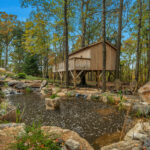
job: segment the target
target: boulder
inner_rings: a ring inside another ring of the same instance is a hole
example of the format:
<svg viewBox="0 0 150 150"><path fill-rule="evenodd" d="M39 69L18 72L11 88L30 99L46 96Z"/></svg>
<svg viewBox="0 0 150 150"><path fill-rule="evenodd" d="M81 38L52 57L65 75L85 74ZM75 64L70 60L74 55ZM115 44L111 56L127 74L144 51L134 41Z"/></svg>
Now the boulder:
<svg viewBox="0 0 150 150"><path fill-rule="evenodd" d="M150 103L150 82L148 82L148 83L141 87L138 91L138 92L140 96L143 101L148 103L149 105Z"/></svg>
<svg viewBox="0 0 150 150"><path fill-rule="evenodd" d="M41 89L47 85L48 84L47 80L43 80L41 84L40 89Z"/></svg>
<svg viewBox="0 0 150 150"><path fill-rule="evenodd" d="M112 144L107 146L102 147L101 150L134 150L135 148L139 148L137 149L140 150L142 149L142 143L140 141L134 140L130 140L132 141L121 141L117 143Z"/></svg>
<svg viewBox="0 0 150 150"><path fill-rule="evenodd" d="M147 116L145 115L149 115L150 111L150 105L139 103L135 103L132 107L132 111L135 113L140 113L140 115Z"/></svg>
<svg viewBox="0 0 150 150"><path fill-rule="evenodd" d="M4 115L0 117L0 120L5 121L16 122L16 109L12 109L14 110L11 110Z"/></svg>
<svg viewBox="0 0 150 150"><path fill-rule="evenodd" d="M67 129L63 129L59 127L51 126L44 126L40 129L42 129L45 135L50 136L55 135L53 136L60 135L60 137L59 138L63 140L65 143L65 144L62 150L73 150L68 148L70 147L66 147L69 146L71 147L69 148L78 148L79 145L79 150L94 150L86 140L81 137L80 136L79 134L73 131Z"/></svg>
<svg viewBox="0 0 150 150"><path fill-rule="evenodd" d="M41 87L41 83L35 82L31 83L30 82L27 86L31 88L40 88Z"/></svg>
<svg viewBox="0 0 150 150"><path fill-rule="evenodd" d="M148 122L138 122L126 135L124 139L125 140L138 140L143 141L148 137L150 136L150 123Z"/></svg>
<svg viewBox="0 0 150 150"><path fill-rule="evenodd" d="M53 99L49 98L45 98L46 111L47 110L54 110L58 108L59 108L60 101L59 103L60 98L58 97L57 97Z"/></svg>
<svg viewBox="0 0 150 150"><path fill-rule="evenodd" d="M68 139L65 143L66 147L70 150L80 150L80 143L79 142L72 139Z"/></svg>
<svg viewBox="0 0 150 150"><path fill-rule="evenodd" d="M18 82L15 86L15 88L20 89L25 89L27 87L25 83L23 82Z"/></svg>
<svg viewBox="0 0 150 150"><path fill-rule="evenodd" d="M19 82L15 80L10 81L8 82L8 86L14 86Z"/></svg>

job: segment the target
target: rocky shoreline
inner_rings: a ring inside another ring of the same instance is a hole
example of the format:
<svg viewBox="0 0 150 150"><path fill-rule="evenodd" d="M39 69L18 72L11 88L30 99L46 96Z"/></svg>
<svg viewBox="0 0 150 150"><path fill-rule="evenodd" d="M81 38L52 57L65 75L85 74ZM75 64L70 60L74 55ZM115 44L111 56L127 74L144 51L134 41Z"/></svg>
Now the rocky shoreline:
<svg viewBox="0 0 150 150"><path fill-rule="evenodd" d="M132 109L129 111L136 113L138 112L145 116L150 114L150 110L149 99L147 93L149 92L148 88L150 83L146 84L146 86L142 87L139 91L141 97L135 96L137 97L130 97L123 95L123 96L115 93L105 92L107 93L102 93L96 89L86 88L72 89L74 90L57 87L49 83L45 79L44 81L38 80L34 81L26 80L19 81L10 79L5 80L1 80L0 83L2 86L1 90L5 93L6 97L13 94L22 94L26 92L26 88L30 88L31 92L40 92L45 99L46 108L52 107L54 110L57 102L57 107L58 107L60 99L59 97L70 97L83 98L89 100L98 100L107 103L111 102L114 106L115 105L119 107L121 103L122 108L127 110ZM150 122L146 121L139 120L136 124L124 137L123 141L106 146L102 147L101 150L131 150L150 149ZM58 131L62 133L69 133L69 142L65 143L72 143L71 146L76 145L74 149L73 148L70 150L92 150L93 148L89 145L87 141L83 139L76 133L72 131L67 130L55 127L41 127L48 132L54 131L56 132ZM1 115L0 119L3 120L16 121L16 107L11 105L8 101L3 99L1 105L7 105L7 111L4 106L5 113L1 108ZM11 130L12 128L16 131L22 129L24 125L20 124L0 124L0 138L7 138L5 133L4 135L4 131ZM49 97L54 94L58 96L51 98ZM63 150L67 150L66 146L61 149ZM10 135L7 135L9 139ZM7 82L7 86L5 86L6 84ZM74 137L78 137L77 139ZM81 139L81 143L79 142Z"/></svg>

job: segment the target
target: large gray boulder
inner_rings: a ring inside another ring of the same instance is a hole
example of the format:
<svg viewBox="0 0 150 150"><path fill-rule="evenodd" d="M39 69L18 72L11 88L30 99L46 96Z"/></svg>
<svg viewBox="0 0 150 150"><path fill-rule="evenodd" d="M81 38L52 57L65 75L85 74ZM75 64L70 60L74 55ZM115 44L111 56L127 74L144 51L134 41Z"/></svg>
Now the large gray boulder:
<svg viewBox="0 0 150 150"><path fill-rule="evenodd" d="M25 83L23 82L18 82L15 86L15 88L20 89L25 89L27 87Z"/></svg>
<svg viewBox="0 0 150 150"><path fill-rule="evenodd" d="M148 83L141 87L138 91L138 92L140 96L143 101L148 103L149 105L150 103L150 82L148 82Z"/></svg>

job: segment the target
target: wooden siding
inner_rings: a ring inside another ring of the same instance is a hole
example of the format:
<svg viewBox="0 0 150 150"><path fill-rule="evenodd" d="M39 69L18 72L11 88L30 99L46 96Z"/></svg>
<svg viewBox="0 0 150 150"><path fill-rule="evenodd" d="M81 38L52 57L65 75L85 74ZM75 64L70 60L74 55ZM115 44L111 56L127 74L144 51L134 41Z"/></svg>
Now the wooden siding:
<svg viewBox="0 0 150 150"><path fill-rule="evenodd" d="M93 70L97 71L98 70L102 70L102 64L103 60L102 51L102 42L96 44L80 50L69 55L69 70ZM116 58L116 48L115 48L111 45L107 43L106 44L106 70L110 71L115 70ZM53 67L53 72L60 72L65 71L65 64L66 63L62 62Z"/></svg>

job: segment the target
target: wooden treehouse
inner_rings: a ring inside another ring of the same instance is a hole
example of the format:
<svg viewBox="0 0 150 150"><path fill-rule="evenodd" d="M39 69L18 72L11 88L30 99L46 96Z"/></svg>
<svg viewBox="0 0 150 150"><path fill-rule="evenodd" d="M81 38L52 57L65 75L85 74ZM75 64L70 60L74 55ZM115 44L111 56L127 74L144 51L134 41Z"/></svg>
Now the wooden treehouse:
<svg viewBox="0 0 150 150"><path fill-rule="evenodd" d="M99 88L99 82L102 70L103 60L102 54L103 48L102 42L98 42L93 44L92 44L78 50L70 54L69 53L69 58L68 62L69 68L68 68L70 76L72 76L74 82L74 86L76 86L76 82L78 78L80 78L82 82L82 84L85 84L85 76L87 72L96 72L97 84ZM116 60L116 56L117 48L108 42L106 42L106 70L109 71L113 71L115 70ZM55 73L59 73L61 81L62 84L63 77L65 70L65 62L60 62L62 63L59 63L54 66L53 67L53 72L55 76Z"/></svg>

